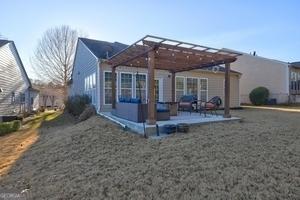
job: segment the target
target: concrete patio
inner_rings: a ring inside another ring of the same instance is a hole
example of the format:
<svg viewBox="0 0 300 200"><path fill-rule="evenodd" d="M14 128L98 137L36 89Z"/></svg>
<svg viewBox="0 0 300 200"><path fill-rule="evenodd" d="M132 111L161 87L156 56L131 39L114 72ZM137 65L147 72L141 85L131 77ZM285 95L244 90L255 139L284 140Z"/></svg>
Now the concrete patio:
<svg viewBox="0 0 300 200"><path fill-rule="evenodd" d="M206 117L202 114L201 116L199 113L180 112L179 111L177 116L171 116L170 120L164 121L157 121L156 123L160 128L167 124L172 124L176 125L180 123L186 123L190 125L195 125L220 122L235 121L239 120L241 119L237 117L225 118L221 115L215 115L207 114ZM156 125L147 125L145 122L145 126L143 123L138 123L120 118L113 115L109 112L100 112L99 114L104 117L115 122L119 123L125 128L127 128L138 134L144 134L144 125L145 127L145 131L147 135L152 136L156 134Z"/></svg>

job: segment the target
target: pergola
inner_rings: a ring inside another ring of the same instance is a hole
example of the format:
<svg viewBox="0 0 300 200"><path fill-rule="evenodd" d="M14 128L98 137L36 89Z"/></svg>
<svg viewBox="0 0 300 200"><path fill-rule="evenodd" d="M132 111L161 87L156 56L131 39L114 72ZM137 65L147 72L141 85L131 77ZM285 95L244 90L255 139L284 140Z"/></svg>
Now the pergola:
<svg viewBox="0 0 300 200"><path fill-rule="evenodd" d="M155 69L166 70L171 73L172 86L171 90L172 96L172 101L175 102L175 79L176 73L186 71L205 68L218 65L225 64L225 87L224 110L224 117L230 118L230 63L234 62L240 54L230 51L203 46L154 36L148 35L109 58L106 62L112 66L112 108L115 109L116 101L116 68L119 66L124 66L146 68L148 69L148 109L147 124L156 124L155 113L156 110L155 105L155 97L154 92L155 79L154 75Z"/></svg>

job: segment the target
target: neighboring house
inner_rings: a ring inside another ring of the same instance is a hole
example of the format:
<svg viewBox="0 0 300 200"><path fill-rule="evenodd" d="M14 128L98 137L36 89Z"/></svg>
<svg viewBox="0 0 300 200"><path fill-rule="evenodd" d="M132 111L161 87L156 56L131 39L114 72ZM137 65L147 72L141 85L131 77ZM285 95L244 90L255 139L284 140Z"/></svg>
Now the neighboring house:
<svg viewBox="0 0 300 200"><path fill-rule="evenodd" d="M39 91L39 102L38 100L39 107L40 107L51 109L58 108L62 108L64 107L64 103L63 88L59 86L54 86L44 85L42 86L35 86Z"/></svg>
<svg viewBox="0 0 300 200"><path fill-rule="evenodd" d="M250 92L255 88L261 86L265 87L269 90L270 94L270 98L275 98L277 101L277 103L284 103L295 102L297 99L300 103L299 93L300 95L300 86L294 84L295 82L299 83L300 77L300 70L299 63L292 64L276 60L266 58L255 55L239 52L243 54L236 59L238 60L231 64L231 68L238 71L242 73L243 75L240 80L240 91L241 103L251 103L249 97Z"/></svg>
<svg viewBox="0 0 300 200"><path fill-rule="evenodd" d="M20 114L24 112L30 112L32 109L31 98L30 96L32 92L34 92L31 88L31 84L21 60L15 45L13 41L4 40L0 40L0 122L3 116L14 116Z"/></svg>
<svg viewBox="0 0 300 200"><path fill-rule="evenodd" d="M112 43L84 38L79 38L77 45L72 76L71 84L69 88L69 96L86 94L90 96L93 103L98 111L111 110L111 96L111 66L102 62L107 58L115 54L121 50L127 47L127 45L117 42ZM183 94L190 94L197 95L198 99L207 100L215 96L220 96L224 100L224 68L221 66L216 68L212 67L204 70L195 70L176 74L176 93L177 101ZM123 66L117 67L117 96L138 97L140 93L144 102L147 98L147 69L138 68ZM155 87L156 101L165 102L171 101L171 74L167 71L155 70L155 78L156 82ZM230 107L240 107L239 90L239 82L241 75L239 72L231 71L231 98Z"/></svg>

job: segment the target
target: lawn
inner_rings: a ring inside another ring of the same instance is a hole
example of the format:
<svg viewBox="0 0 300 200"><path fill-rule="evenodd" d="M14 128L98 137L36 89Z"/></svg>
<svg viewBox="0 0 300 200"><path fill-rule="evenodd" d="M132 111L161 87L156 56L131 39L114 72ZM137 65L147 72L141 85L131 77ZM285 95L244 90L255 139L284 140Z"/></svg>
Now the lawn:
<svg viewBox="0 0 300 200"><path fill-rule="evenodd" d="M216 123L192 127L189 134L177 134L161 140L144 139L136 135L124 131L117 126L100 117L93 117L87 121L75 124L73 119L65 114L49 119L43 123L38 132L38 139L23 154L14 164L0 182L0 188L9 189L29 189L34 199L300 199L300 113L281 111L247 108L243 110L233 111L232 115L243 117L242 122Z"/></svg>

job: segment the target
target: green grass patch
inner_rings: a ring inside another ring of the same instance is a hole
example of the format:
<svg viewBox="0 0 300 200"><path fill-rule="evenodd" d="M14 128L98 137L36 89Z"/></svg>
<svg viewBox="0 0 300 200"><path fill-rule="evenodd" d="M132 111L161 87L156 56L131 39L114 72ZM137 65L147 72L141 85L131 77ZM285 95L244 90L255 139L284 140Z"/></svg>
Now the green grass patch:
<svg viewBox="0 0 300 200"><path fill-rule="evenodd" d="M20 129L21 125L21 121L17 120L13 120L15 121L7 122L0 123L0 136L2 136L9 133L14 132Z"/></svg>

